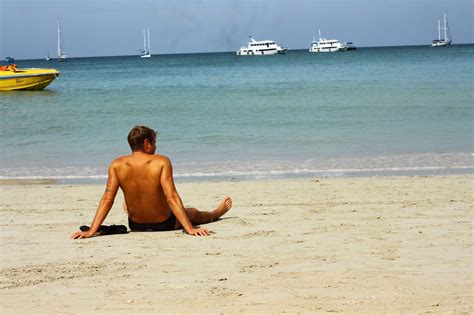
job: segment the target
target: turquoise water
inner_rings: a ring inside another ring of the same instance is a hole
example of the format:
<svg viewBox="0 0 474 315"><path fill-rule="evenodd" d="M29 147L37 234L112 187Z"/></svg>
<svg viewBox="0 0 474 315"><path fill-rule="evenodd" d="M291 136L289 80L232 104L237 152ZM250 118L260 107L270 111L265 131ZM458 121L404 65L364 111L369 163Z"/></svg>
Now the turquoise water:
<svg viewBox="0 0 474 315"><path fill-rule="evenodd" d="M141 59L135 56L120 57L71 59L64 63L40 60L18 61L18 67L56 67L62 74L44 91L3 92L0 96L0 110L2 125L0 138L1 156L0 178L30 178L43 177L67 180L104 180L108 163L116 156L130 153L125 137L135 124L148 125L159 132L157 152L169 156L174 162L174 171L178 179L247 179L285 177L473 173L473 67L474 45L456 45L447 48L413 47L364 48L348 53L312 54L305 51L291 51L285 55L258 57L238 57L233 53L170 55L156 55L149 59Z"/></svg>

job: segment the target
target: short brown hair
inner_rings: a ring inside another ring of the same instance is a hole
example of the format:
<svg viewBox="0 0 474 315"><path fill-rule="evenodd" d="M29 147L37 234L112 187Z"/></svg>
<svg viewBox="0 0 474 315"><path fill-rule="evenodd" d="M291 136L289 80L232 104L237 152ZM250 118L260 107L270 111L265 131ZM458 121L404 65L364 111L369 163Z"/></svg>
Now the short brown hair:
<svg viewBox="0 0 474 315"><path fill-rule="evenodd" d="M144 126L140 126L136 125L138 126L134 126L128 135L127 139L130 146L133 152L142 150L143 148L144 143L145 139L147 139L151 142L155 141L157 133L152 129L148 127Z"/></svg>

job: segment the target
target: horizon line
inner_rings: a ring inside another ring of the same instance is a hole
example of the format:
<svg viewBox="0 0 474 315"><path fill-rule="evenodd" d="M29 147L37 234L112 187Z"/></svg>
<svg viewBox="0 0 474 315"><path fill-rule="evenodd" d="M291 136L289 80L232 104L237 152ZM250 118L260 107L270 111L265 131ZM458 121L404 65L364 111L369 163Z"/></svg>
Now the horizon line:
<svg viewBox="0 0 474 315"><path fill-rule="evenodd" d="M193 52L171 53L160 53L152 54L152 56L161 56L180 55L203 54L218 54L235 53L235 51L211 51L207 52L203 51L204 52ZM430 47L430 43L426 44L404 45L398 45L376 46L356 46L357 49L380 48L406 47ZM94 58L119 57L130 57L139 56L139 54L134 54L130 55L106 55L84 56L80 56L74 57L68 56L68 59ZM44 58L28 58L26 59L14 59L20 61L40 60L44 60ZM308 50L308 48L288 48L288 51L295 51ZM451 44L451 46L464 45L474 45L474 41L470 43L459 43ZM3 58L0 62L4 63L6 58L15 56L6 56L4 60ZM52 57L50 61L57 61L57 57Z"/></svg>

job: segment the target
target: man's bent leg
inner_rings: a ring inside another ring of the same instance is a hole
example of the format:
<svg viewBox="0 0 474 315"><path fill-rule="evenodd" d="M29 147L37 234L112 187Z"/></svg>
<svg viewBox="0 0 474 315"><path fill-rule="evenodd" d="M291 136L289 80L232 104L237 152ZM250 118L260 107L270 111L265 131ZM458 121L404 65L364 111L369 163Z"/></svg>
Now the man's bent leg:
<svg viewBox="0 0 474 315"><path fill-rule="evenodd" d="M208 223L216 220L226 213L227 211L231 209L232 205L232 199L229 197L225 197L219 204L215 210L211 211L201 211L195 208L185 208L186 213L192 224L196 225ZM177 220L176 225L176 230L182 227L180 223Z"/></svg>

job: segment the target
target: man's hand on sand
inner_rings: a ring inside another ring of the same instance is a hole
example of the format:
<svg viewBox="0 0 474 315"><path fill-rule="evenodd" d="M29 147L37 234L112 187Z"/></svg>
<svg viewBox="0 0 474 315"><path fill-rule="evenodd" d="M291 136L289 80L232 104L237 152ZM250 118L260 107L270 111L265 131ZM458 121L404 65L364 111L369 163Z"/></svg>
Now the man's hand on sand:
<svg viewBox="0 0 474 315"><path fill-rule="evenodd" d="M92 238L93 234L92 235L88 232L78 231L73 233L72 233L70 237L72 239L73 239L90 238L91 236Z"/></svg>
<svg viewBox="0 0 474 315"><path fill-rule="evenodd" d="M187 232L189 235L198 236L209 236L209 233L208 229L204 228L193 228L191 231Z"/></svg>

